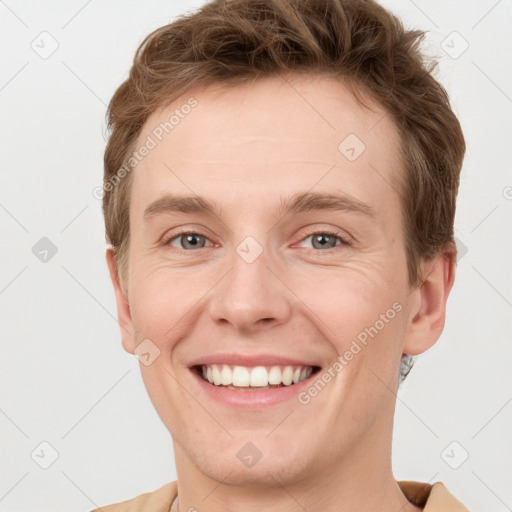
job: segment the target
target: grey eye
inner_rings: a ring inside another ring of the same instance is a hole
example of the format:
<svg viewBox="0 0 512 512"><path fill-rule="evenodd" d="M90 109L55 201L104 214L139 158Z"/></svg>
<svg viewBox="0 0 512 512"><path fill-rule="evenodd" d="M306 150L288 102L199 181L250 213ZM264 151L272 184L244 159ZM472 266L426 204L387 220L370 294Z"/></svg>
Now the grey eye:
<svg viewBox="0 0 512 512"><path fill-rule="evenodd" d="M191 233L185 233L179 234L171 239L167 242L168 244L183 250L189 250L200 249L205 247L206 242L207 238L205 236L195 233L189 232ZM175 245L177 241L178 245Z"/></svg>
<svg viewBox="0 0 512 512"><path fill-rule="evenodd" d="M312 235L311 235L305 239L312 238L312 244L315 249L328 249L333 248L337 245L337 241L339 237L331 234L325 233L317 233Z"/></svg>

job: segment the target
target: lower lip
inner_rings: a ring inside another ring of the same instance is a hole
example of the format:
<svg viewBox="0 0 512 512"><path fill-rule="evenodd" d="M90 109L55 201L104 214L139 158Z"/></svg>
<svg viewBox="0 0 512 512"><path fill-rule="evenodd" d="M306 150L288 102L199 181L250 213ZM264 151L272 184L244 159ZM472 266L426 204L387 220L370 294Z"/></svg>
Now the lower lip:
<svg viewBox="0 0 512 512"><path fill-rule="evenodd" d="M251 408L277 404L297 398L298 393L311 384L311 378L317 375L318 371L311 374L307 379L292 385L269 389L256 391L244 390L235 390L222 386L217 386L209 383L199 376L194 370L190 370L191 374L205 393L213 399L217 401L231 406Z"/></svg>

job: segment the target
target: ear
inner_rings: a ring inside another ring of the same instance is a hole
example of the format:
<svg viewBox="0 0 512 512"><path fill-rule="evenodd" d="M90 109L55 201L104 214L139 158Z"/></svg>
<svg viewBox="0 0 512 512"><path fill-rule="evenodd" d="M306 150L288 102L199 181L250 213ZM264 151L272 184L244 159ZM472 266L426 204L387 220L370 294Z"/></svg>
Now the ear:
<svg viewBox="0 0 512 512"><path fill-rule="evenodd" d="M128 299L121 287L119 277L117 260L113 247L108 247L106 253L106 258L112 283L114 288L117 307L118 322L121 330L122 343L124 350L133 355L136 346L133 334L133 329L130 309Z"/></svg>
<svg viewBox="0 0 512 512"><path fill-rule="evenodd" d="M433 259L423 263L421 270L425 277L421 285L410 294L415 296L411 301L414 305L403 350L404 354L415 355L425 352L437 342L443 330L445 323L446 303L454 282L457 250L454 243L449 243L445 250Z"/></svg>

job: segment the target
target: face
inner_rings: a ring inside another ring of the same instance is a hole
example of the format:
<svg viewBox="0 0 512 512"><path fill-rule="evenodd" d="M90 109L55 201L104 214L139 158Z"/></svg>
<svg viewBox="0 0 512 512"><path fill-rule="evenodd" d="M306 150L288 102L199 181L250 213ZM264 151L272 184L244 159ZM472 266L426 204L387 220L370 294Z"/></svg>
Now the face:
<svg viewBox="0 0 512 512"><path fill-rule="evenodd" d="M390 440L400 358L413 338L422 295L409 289L401 210L396 181L401 170L397 130L390 118L377 106L371 111L361 107L344 85L329 78L296 76L287 81L274 77L232 88L220 85L193 90L148 118L139 139L140 146L151 139L156 143L132 172L128 293L124 299L116 287L124 349L132 353L142 347L148 364L141 364L143 379L156 410L173 437L178 472L195 472L232 484L298 481L314 471L329 471L348 457L368 460ZM178 120L168 134L160 128L178 108ZM197 101L192 108L182 108L191 96Z"/></svg>

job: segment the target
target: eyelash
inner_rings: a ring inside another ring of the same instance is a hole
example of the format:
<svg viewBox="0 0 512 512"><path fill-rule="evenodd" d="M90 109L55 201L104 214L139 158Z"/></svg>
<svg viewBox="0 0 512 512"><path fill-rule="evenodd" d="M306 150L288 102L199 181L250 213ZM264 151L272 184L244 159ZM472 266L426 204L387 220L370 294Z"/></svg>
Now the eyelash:
<svg viewBox="0 0 512 512"><path fill-rule="evenodd" d="M336 238L342 242L334 247L323 250L319 250L311 249L319 253L326 252L324 253L329 253L335 249L340 246L352 246L349 240L338 232L327 230L323 230L319 231L315 231L308 234L299 241L303 242L307 239L315 235L327 235ZM205 238L205 239L209 240L207 236L198 231L192 230L183 230L166 238L162 242L163 245L169 245L171 241L172 241L185 235L198 235ZM174 248L179 251L184 252L194 252L194 250L187 250L178 248Z"/></svg>

